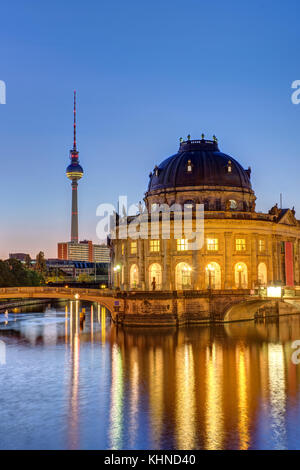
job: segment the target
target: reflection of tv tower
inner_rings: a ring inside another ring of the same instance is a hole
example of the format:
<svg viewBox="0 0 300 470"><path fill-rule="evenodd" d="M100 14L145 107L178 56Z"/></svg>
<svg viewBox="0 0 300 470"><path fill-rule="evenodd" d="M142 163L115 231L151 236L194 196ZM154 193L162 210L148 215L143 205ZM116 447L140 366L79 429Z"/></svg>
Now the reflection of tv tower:
<svg viewBox="0 0 300 470"><path fill-rule="evenodd" d="M72 189L72 204L71 227L71 242L78 243L78 195L77 191L78 185L78 180L82 178L83 174L83 170L79 162L79 157L78 159L79 152L77 151L76 140L76 91L74 91L74 133L73 148L70 153L71 164L67 167L66 172L67 177L73 182L71 183Z"/></svg>

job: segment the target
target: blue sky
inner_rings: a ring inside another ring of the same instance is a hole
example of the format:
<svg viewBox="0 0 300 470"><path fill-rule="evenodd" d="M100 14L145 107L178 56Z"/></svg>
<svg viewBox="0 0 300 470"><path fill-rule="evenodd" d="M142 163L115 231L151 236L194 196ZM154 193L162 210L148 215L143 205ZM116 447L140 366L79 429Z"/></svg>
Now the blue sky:
<svg viewBox="0 0 300 470"><path fill-rule="evenodd" d="M48 257L56 257L56 242L69 239L70 223L71 187L65 173L72 141L72 90L78 90L78 145L85 174L79 185L79 237L96 240L96 207L103 202L116 203L119 194L127 194L130 203L141 200L148 184L148 175L155 165L178 150L178 138L189 134L197 139L203 131L208 138L216 133L220 149L236 158L246 167L252 166L252 183L257 195L257 210L266 211L277 201L282 191L284 207L295 207L300 219L299 173L300 169L300 107L291 103L291 83L300 77L300 32L299 24L300 4L296 1L203 1L199 0L103 1L11 1L1 6L0 51L0 79L7 83L7 105L0 105L1 216L0 259L12 251L30 252L33 256L42 249Z"/></svg>

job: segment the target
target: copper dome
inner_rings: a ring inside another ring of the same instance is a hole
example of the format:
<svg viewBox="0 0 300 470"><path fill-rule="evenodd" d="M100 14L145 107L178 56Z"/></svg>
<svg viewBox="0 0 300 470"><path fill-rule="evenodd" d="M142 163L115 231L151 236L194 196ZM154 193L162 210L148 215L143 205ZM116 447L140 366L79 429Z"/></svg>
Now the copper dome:
<svg viewBox="0 0 300 470"><path fill-rule="evenodd" d="M249 190L252 190L250 179L251 169L246 170L232 157L219 151L217 140L203 140L189 140L181 142L178 152L174 155L164 160L159 166L155 167L153 172L150 175L150 180L148 189L148 193L152 191L162 190L170 188L208 186L233 187Z"/></svg>

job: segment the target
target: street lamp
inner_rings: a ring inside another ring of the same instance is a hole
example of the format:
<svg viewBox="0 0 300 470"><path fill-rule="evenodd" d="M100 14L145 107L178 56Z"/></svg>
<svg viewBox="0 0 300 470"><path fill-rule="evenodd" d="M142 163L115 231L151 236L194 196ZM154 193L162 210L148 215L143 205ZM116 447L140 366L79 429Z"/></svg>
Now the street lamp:
<svg viewBox="0 0 300 470"><path fill-rule="evenodd" d="M239 279L239 283L238 284L240 290L242 287L242 272L243 268L242 265L239 264L237 268L238 272Z"/></svg>
<svg viewBox="0 0 300 470"><path fill-rule="evenodd" d="M74 296L77 301L80 297L80 296L77 292Z"/></svg>
<svg viewBox="0 0 300 470"><path fill-rule="evenodd" d="M212 285L212 274L215 270L214 266L212 264L208 264L207 268L206 269L208 273L209 279L209 288L211 291Z"/></svg>
<svg viewBox="0 0 300 470"><path fill-rule="evenodd" d="M119 263L118 265L116 265L113 269L113 270L116 274L117 283L117 287L119 287L120 282L119 281L119 274L121 270L121 267Z"/></svg>

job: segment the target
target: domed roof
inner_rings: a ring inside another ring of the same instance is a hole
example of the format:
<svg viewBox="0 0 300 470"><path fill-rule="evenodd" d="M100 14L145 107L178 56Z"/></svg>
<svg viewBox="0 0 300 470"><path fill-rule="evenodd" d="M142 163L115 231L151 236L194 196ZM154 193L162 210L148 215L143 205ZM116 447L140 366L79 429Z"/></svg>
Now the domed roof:
<svg viewBox="0 0 300 470"><path fill-rule="evenodd" d="M164 160L159 166L155 167L153 173L150 174L150 179L148 192L170 188L202 186L228 186L251 190L250 174L251 172L250 168L246 170L232 157L221 152L218 147L217 140L189 140L181 142L178 153Z"/></svg>

